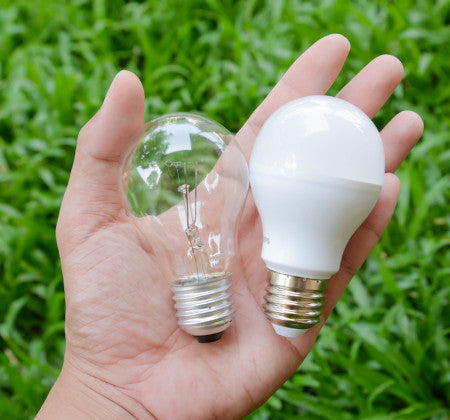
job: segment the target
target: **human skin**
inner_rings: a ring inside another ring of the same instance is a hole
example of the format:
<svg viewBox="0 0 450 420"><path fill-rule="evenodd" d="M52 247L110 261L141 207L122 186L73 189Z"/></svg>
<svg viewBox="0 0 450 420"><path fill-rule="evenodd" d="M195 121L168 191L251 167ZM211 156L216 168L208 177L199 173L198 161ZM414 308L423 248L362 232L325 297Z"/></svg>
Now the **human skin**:
<svg viewBox="0 0 450 420"><path fill-rule="evenodd" d="M170 287L162 274L164 270L152 247L151 235L143 236L134 217L127 214L121 180L126 157L134 146L129 140L134 132L144 124L144 92L138 77L123 70L116 76L99 111L80 131L72 171L61 209L56 231L62 266L66 299L66 351L61 372L36 419L106 418L219 419L241 418L260 405L293 374L311 349L322 326L348 284L378 240L392 216L400 190L400 183L394 172L423 133L423 124L419 116L412 111L404 111L395 116L381 131L386 156L386 172L383 188L375 208L347 244L339 272L328 282L321 323L298 338L288 339L277 335L261 310L268 272L260 256L262 236L261 223L250 192L246 202L238 230L238 246L233 269L233 299L236 310L233 322L220 341L202 345L177 326ZM257 133L266 119L284 103L303 96L326 93L340 72L350 48L349 42L341 35L330 35L318 41L298 58L237 134L237 139L248 160ZM404 75L402 65L395 57L384 55L374 59L339 92L338 96L356 105L372 118L387 100Z"/></svg>

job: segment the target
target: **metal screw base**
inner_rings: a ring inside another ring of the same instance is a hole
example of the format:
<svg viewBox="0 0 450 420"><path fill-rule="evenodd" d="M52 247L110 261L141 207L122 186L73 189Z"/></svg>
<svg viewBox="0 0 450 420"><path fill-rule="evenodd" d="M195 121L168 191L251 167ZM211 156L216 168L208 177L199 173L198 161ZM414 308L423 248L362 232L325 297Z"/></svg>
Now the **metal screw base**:
<svg viewBox="0 0 450 420"><path fill-rule="evenodd" d="M321 309L323 304L324 293L328 279L312 279L288 275L270 271L270 277L269 284L267 288L266 302L264 306L265 313L268 319L274 324L289 328L304 329L308 329L320 322Z"/></svg>
<svg viewBox="0 0 450 420"><path fill-rule="evenodd" d="M171 285L172 290L174 294L175 306L177 313L178 323L181 329L196 337L201 342L215 341L220 338L223 331L227 329L232 320L232 315L234 311L231 303L229 289L231 285L231 273L217 273L208 275L206 279L192 276L180 279ZM214 336L215 340L208 340L201 338L207 336Z"/></svg>

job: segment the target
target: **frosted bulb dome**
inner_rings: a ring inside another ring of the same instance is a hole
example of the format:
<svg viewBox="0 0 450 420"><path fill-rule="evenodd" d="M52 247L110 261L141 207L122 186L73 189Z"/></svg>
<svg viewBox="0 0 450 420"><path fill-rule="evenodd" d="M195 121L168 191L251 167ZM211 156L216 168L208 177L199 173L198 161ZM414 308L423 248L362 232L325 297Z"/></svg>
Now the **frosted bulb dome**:
<svg viewBox="0 0 450 420"><path fill-rule="evenodd" d="M284 105L271 115L261 130L252 153L252 163L254 171L261 168L266 172L294 177L300 173L314 174L382 185L384 173L384 151L378 130L368 116L357 107L339 98L318 95L301 98Z"/></svg>

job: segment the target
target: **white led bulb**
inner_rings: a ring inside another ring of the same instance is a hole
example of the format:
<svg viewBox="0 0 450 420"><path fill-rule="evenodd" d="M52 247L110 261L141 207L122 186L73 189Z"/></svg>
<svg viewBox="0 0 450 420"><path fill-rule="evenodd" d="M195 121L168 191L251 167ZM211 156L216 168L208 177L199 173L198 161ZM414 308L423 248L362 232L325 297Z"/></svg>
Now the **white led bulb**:
<svg viewBox="0 0 450 420"><path fill-rule="evenodd" d="M373 122L358 108L344 100L327 96L311 96L295 100L279 108L265 123L259 133L250 160L250 180L252 191L263 225L263 240L262 257L271 273L265 307L265 312L278 334L290 337L297 336L319 322L323 296L327 280L338 271L345 246L352 235L374 207L383 183L384 173L384 153L381 138Z"/></svg>

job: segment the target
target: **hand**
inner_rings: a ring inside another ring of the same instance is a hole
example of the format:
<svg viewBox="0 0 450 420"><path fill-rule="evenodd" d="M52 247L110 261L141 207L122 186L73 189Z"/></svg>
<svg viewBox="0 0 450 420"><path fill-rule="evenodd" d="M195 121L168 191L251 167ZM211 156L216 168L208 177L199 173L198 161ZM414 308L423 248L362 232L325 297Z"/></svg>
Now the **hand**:
<svg viewBox="0 0 450 420"><path fill-rule="evenodd" d="M239 231L239 251L233 269L235 315L233 323L219 342L203 345L177 327L170 287L159 272L158 260L142 246L135 222L124 211L120 179L130 137L144 122L144 92L139 80L132 73L123 71L114 79L102 107L80 132L73 168L61 210L57 231L66 295L66 352L62 372L37 417L79 418L81 414L98 418L130 417L145 418L239 418L250 412L265 401L297 368L310 350L323 324L317 325L298 339L287 339L276 335L261 309L266 281L266 269L260 257L262 235L260 222L251 194L247 200ZM420 116L408 110L396 115L381 132L386 154L386 172L383 189L375 208L350 241L346 249L340 271L328 282L322 324L328 316L347 285L374 246L391 218L399 194L400 182L393 173L422 134L423 126ZM301 96L326 93L339 73L349 51L349 42L340 35L332 35L319 40L295 62L238 133L237 138L248 159L258 131L270 114L283 104ZM381 56L371 62L345 86L338 96L358 106L370 117L374 116L403 78L402 64L393 56Z"/></svg>

